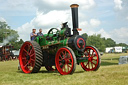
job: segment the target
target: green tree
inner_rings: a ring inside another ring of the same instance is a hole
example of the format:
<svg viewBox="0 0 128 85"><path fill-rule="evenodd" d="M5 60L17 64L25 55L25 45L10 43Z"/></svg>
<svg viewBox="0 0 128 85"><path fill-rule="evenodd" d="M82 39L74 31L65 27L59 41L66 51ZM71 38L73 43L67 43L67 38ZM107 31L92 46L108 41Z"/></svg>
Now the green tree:
<svg viewBox="0 0 128 85"><path fill-rule="evenodd" d="M83 33L82 36L83 37L87 40L88 36L88 34L87 33Z"/></svg>
<svg viewBox="0 0 128 85"><path fill-rule="evenodd" d="M0 43L5 43L5 40L7 44L9 41L10 45L11 43L17 41L19 36L17 32L17 31L10 29L10 25L9 27L8 24L5 22L1 22L0 20Z"/></svg>
<svg viewBox="0 0 128 85"><path fill-rule="evenodd" d="M128 45L125 43L120 43L115 45L118 46L127 47Z"/></svg>
<svg viewBox="0 0 128 85"><path fill-rule="evenodd" d="M104 40L102 39L100 34L96 35L95 33L94 35L88 36L87 43L87 45L92 45L96 47L97 48L99 49L97 50L104 52L105 50L105 46L106 48Z"/></svg>
<svg viewBox="0 0 128 85"><path fill-rule="evenodd" d="M105 41L106 48L107 47L112 47L116 46L116 42L110 38L107 38Z"/></svg>
<svg viewBox="0 0 128 85"><path fill-rule="evenodd" d="M2 45L10 44L14 46L14 49L19 49L23 43L23 41L21 38L19 42L18 40L18 36L19 38L18 32L12 29L10 29L10 26L7 26L9 25L5 22L0 22L0 43L2 43Z"/></svg>
<svg viewBox="0 0 128 85"><path fill-rule="evenodd" d="M0 29L8 29L6 28L10 29L10 25L9 27L8 24L5 22L1 22L0 20Z"/></svg>
<svg viewBox="0 0 128 85"><path fill-rule="evenodd" d="M0 36L1 34L0 39L0 43L4 43L2 42L6 43L4 42L5 40L8 41L10 43L17 41L19 36L17 32L17 31L10 29L0 29Z"/></svg>
<svg viewBox="0 0 128 85"><path fill-rule="evenodd" d="M12 49L19 50L24 42L21 38L18 42L14 42L11 44L15 47Z"/></svg>

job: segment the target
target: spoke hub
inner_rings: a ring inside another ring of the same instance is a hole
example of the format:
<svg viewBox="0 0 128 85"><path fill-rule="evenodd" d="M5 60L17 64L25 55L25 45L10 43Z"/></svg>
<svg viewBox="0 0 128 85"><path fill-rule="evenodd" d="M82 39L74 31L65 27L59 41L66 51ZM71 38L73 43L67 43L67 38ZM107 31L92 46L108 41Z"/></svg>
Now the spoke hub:
<svg viewBox="0 0 128 85"><path fill-rule="evenodd" d="M26 57L27 60L30 60L30 56L28 54Z"/></svg>
<svg viewBox="0 0 128 85"><path fill-rule="evenodd" d="M91 61L92 61L93 57L89 57L88 60Z"/></svg>
<svg viewBox="0 0 128 85"><path fill-rule="evenodd" d="M64 63L66 62L64 58L62 61L62 64L66 64Z"/></svg>

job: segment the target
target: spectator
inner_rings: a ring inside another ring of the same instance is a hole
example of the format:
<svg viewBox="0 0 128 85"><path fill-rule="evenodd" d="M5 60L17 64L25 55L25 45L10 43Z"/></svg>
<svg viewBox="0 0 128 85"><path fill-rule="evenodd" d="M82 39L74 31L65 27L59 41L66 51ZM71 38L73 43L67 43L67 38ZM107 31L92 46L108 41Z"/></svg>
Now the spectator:
<svg viewBox="0 0 128 85"><path fill-rule="evenodd" d="M32 41L36 38L37 34L36 33L36 29L32 29L32 34L31 32L30 37L31 41Z"/></svg>
<svg viewBox="0 0 128 85"><path fill-rule="evenodd" d="M42 29L40 27L38 34L37 32L37 36L43 36Z"/></svg>

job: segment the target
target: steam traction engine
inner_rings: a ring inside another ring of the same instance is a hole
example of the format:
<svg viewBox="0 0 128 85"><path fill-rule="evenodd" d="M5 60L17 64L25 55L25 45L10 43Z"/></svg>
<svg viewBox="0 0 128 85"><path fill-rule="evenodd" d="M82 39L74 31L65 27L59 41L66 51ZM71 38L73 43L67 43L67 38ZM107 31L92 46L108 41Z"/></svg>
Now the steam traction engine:
<svg viewBox="0 0 128 85"><path fill-rule="evenodd" d="M33 41L27 41L22 45L19 56L19 60L20 66L23 72L26 73L34 73L39 71L42 66L46 66L44 67L49 71L59 70L58 71L61 75L71 74L75 71L76 67L76 64L80 64L82 68L86 71L96 71L100 66L100 55L98 50L93 46L86 46L86 39L79 35L78 28L78 6L80 6L76 4L72 4L70 7L71 7L72 11L73 30L73 35L71 35L71 30L68 26L66 21L66 23L63 23L63 26L60 31L56 28L51 28L48 33L43 36L39 36Z"/></svg>
<svg viewBox="0 0 128 85"><path fill-rule="evenodd" d="M11 45L3 45L5 46L0 46L0 61L5 60L9 60L13 58L14 56L13 52L12 51L13 46Z"/></svg>

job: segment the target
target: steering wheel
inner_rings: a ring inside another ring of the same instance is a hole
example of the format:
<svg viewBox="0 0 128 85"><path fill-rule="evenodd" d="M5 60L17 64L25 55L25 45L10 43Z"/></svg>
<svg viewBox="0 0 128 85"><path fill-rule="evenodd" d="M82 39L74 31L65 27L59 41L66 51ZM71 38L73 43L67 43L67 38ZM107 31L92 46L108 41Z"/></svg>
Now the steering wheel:
<svg viewBox="0 0 128 85"><path fill-rule="evenodd" d="M48 32L48 37L50 33L51 34L55 35L55 33L57 37L58 36L60 31L56 28L51 28ZM54 30L55 30L55 31L54 32Z"/></svg>

